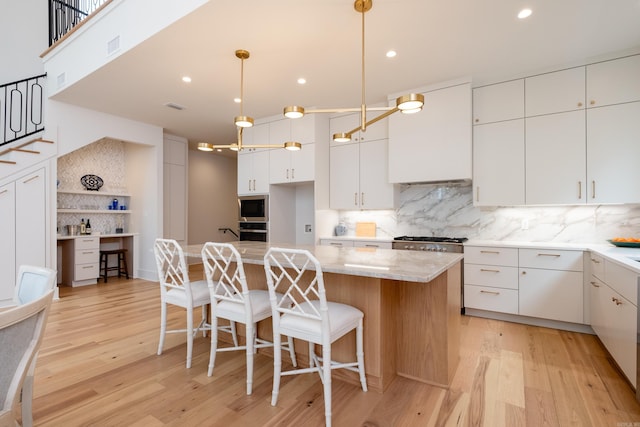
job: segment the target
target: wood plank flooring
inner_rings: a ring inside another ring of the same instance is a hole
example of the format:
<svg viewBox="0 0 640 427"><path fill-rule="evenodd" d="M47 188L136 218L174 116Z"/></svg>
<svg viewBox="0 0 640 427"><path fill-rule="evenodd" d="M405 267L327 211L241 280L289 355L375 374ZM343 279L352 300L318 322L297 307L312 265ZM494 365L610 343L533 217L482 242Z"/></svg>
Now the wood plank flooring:
<svg viewBox="0 0 640 427"><path fill-rule="evenodd" d="M156 356L159 328L159 289L156 282L110 279L109 283L78 288L60 287L61 299L53 303L44 341L39 354L34 385L34 418L36 426L324 426L324 407L321 384L316 374L283 377L278 407L271 407L272 359L262 354L255 356L254 395L245 396L245 358L242 352L218 353L214 376L206 377L210 342L201 336L195 340L192 369L185 369L186 343L183 334L168 334L163 355ZM595 336L477 318L462 316L460 363L450 391L397 377L385 393L363 392L356 386L333 379L333 426L532 426L603 426L618 427L640 425L640 407L630 386L625 382L609 356ZM176 327L185 323L185 310L170 308L169 324Z"/></svg>

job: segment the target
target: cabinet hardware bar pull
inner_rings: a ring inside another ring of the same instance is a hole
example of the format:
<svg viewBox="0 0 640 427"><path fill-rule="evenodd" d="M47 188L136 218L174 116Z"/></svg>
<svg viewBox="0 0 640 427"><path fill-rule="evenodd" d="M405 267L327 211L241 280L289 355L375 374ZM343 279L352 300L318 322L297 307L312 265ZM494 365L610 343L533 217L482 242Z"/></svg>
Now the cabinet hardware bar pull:
<svg viewBox="0 0 640 427"><path fill-rule="evenodd" d="M600 263L600 261L595 259L591 259L592 262L598 264Z"/></svg>
<svg viewBox="0 0 640 427"><path fill-rule="evenodd" d="M356 191L354 194L354 205L357 206L358 204L358 195Z"/></svg>
<svg viewBox="0 0 640 427"><path fill-rule="evenodd" d="M256 179L253 179L253 191L256 191Z"/></svg>
<svg viewBox="0 0 640 427"><path fill-rule="evenodd" d="M85 255L87 255L95 253L94 251L86 251L82 253Z"/></svg>
<svg viewBox="0 0 640 427"><path fill-rule="evenodd" d="M379 248L379 245L373 244L366 244L365 247L378 248Z"/></svg>
<svg viewBox="0 0 640 427"><path fill-rule="evenodd" d="M91 269L94 267L90 265L91 266L84 266L81 268L86 269Z"/></svg>
<svg viewBox="0 0 640 427"><path fill-rule="evenodd" d="M251 191L251 179L249 179L248 182L248 191Z"/></svg>
<svg viewBox="0 0 640 427"><path fill-rule="evenodd" d="M541 256L554 257L559 257L562 255L558 254L552 254L542 253L538 253L537 256Z"/></svg>
<svg viewBox="0 0 640 427"><path fill-rule="evenodd" d="M295 170L293 167L291 170L291 179L295 179Z"/></svg>
<svg viewBox="0 0 640 427"><path fill-rule="evenodd" d="M480 253L493 254L497 254L501 253L499 251L495 251L481 250Z"/></svg>
<svg viewBox="0 0 640 427"><path fill-rule="evenodd" d="M489 294L498 295L501 293L493 291L489 291L481 290L480 293L484 293Z"/></svg>
<svg viewBox="0 0 640 427"><path fill-rule="evenodd" d="M22 182L25 184L37 179L41 176L37 175L32 177L31 177L28 179Z"/></svg>
<svg viewBox="0 0 640 427"><path fill-rule="evenodd" d="M288 181L289 177L289 169L286 169L286 178Z"/></svg>
<svg viewBox="0 0 640 427"><path fill-rule="evenodd" d="M582 184L580 180L578 183L578 198L581 199L582 199Z"/></svg>
<svg viewBox="0 0 640 427"><path fill-rule="evenodd" d="M362 192L361 195L361 206L365 205L364 204L364 192Z"/></svg>
<svg viewBox="0 0 640 427"><path fill-rule="evenodd" d="M595 287L597 288L601 287L595 282L591 281L590 284Z"/></svg>
<svg viewBox="0 0 640 427"><path fill-rule="evenodd" d="M480 271L483 272L490 272L499 273L500 271L501 270L489 269L485 269L481 268Z"/></svg>
<svg viewBox="0 0 640 427"><path fill-rule="evenodd" d="M476 189L476 201L479 202L479 186L477 186Z"/></svg>
<svg viewBox="0 0 640 427"><path fill-rule="evenodd" d="M0 191L0 195L8 192L10 190L6 190L6 189L2 191Z"/></svg>
<svg viewBox="0 0 640 427"><path fill-rule="evenodd" d="M592 181L592 199L595 199L596 198L595 185L595 181L596 180Z"/></svg>
<svg viewBox="0 0 640 427"><path fill-rule="evenodd" d="M330 242L330 245L337 246L342 246L342 243L334 242Z"/></svg>

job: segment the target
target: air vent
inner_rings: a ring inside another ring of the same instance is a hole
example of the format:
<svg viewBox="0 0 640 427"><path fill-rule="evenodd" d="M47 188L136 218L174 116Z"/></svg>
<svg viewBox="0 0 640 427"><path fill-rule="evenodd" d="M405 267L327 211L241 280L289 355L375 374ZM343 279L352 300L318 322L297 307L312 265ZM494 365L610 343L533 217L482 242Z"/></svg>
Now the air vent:
<svg viewBox="0 0 640 427"><path fill-rule="evenodd" d="M110 55L119 50L120 46L120 37L119 35L107 42L107 55Z"/></svg>
<svg viewBox="0 0 640 427"><path fill-rule="evenodd" d="M57 76L57 87L60 88L65 86L66 82L66 74L63 72Z"/></svg>
<svg viewBox="0 0 640 427"><path fill-rule="evenodd" d="M172 102L168 102L162 105L164 105L164 106L178 110L183 110L187 107L185 107L179 104Z"/></svg>

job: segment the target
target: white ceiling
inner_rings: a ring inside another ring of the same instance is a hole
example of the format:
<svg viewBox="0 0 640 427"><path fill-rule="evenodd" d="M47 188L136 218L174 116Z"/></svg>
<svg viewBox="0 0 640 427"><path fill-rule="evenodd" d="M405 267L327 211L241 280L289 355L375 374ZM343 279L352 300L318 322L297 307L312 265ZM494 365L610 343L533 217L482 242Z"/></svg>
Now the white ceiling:
<svg viewBox="0 0 640 427"><path fill-rule="evenodd" d="M214 0L56 96L58 100L160 126L169 132L187 137L192 144L201 141L224 144L235 140L234 116L239 114L239 105L232 100L240 95L240 60L235 57L235 49L247 49L251 54L244 68L245 92L244 114L257 118L281 114L283 106L292 104L310 107L358 107L361 99L361 16L353 8L353 0ZM368 105L387 100L387 95L462 77L471 77L474 86L611 57L611 52L640 52L640 0L374 0L372 11L366 12L366 100ZM525 6L534 10L527 20L517 20L516 13ZM182 105L187 109L179 111L162 106L169 101ZM393 48L399 53L395 59L387 59L384 52ZM180 81L183 74L192 77L190 85ZM309 82L301 87L295 81L302 76Z"/></svg>

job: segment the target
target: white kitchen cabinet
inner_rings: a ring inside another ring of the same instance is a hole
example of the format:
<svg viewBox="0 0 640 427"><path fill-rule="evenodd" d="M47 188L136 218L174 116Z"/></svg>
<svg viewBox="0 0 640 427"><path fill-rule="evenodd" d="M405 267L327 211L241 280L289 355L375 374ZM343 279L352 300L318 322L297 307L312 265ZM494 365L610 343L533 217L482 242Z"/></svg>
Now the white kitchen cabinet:
<svg viewBox="0 0 640 427"><path fill-rule="evenodd" d="M312 181L315 179L315 144L303 144L301 151L291 151L283 149L277 149L269 150L269 182L273 184L290 183Z"/></svg>
<svg viewBox="0 0 640 427"><path fill-rule="evenodd" d="M580 110L585 110L585 67L577 67L525 78L525 117L531 117L540 115Z"/></svg>
<svg viewBox="0 0 640 427"><path fill-rule="evenodd" d="M585 109L576 111L526 118L525 185L525 201L527 205L546 204L583 204L587 198L586 168L585 159L586 155L585 134Z"/></svg>
<svg viewBox="0 0 640 427"><path fill-rule="evenodd" d="M354 242L353 240L341 239L322 238L321 240L320 238L320 245L326 246L343 247L352 247L354 246Z"/></svg>
<svg viewBox="0 0 640 427"><path fill-rule="evenodd" d="M345 145L342 143L333 141L333 135L337 133L345 133L359 127L360 123L360 113L351 113L348 114L332 117L329 124L330 130L330 145L333 146ZM367 142L388 139L388 120L381 120L366 128L366 131L356 131L352 136L350 143ZM367 112L367 120L374 118L382 112L377 111Z"/></svg>
<svg viewBox="0 0 640 427"><path fill-rule="evenodd" d="M163 174L163 237L173 239L182 244L186 243L187 235L188 190L187 175L187 163L188 141L184 138L165 135L164 139Z"/></svg>
<svg viewBox="0 0 640 427"><path fill-rule="evenodd" d="M637 164L640 157L640 101L597 108L587 109L587 203L595 204L610 203L640 203L640 188L637 184L640 180L640 169Z"/></svg>
<svg viewBox="0 0 640 427"><path fill-rule="evenodd" d="M590 270L592 275L601 280L605 280L604 271L604 260L601 256L591 253L590 256Z"/></svg>
<svg viewBox="0 0 640 427"><path fill-rule="evenodd" d="M238 175L237 189L238 195L265 194L269 192L269 152L265 149L253 149L251 150L243 150L237 157L237 177Z"/></svg>
<svg viewBox="0 0 640 427"><path fill-rule="evenodd" d="M392 242L384 242L372 240L353 240L353 246L358 248L381 249L392 249Z"/></svg>
<svg viewBox="0 0 640 427"><path fill-rule="evenodd" d="M425 96L425 106L422 111L414 114L395 113L389 117L389 182L396 183L427 182L459 180L470 180L472 176L472 127L470 122L471 114L471 88L468 82L421 93Z"/></svg>
<svg viewBox="0 0 640 427"><path fill-rule="evenodd" d="M474 126L473 151L473 203L477 206L497 206L520 205L525 204L525 160L524 119L519 119Z"/></svg>
<svg viewBox="0 0 640 427"><path fill-rule="evenodd" d="M16 266L27 264L39 266L46 266L46 241L47 229L46 222L47 198L47 177L45 168L41 168L20 178L15 181L15 195L16 199L15 222L16 237L15 246Z"/></svg>
<svg viewBox="0 0 640 427"><path fill-rule="evenodd" d="M73 276L72 286L95 284L99 275L99 264L100 238L96 236L94 237L79 237L74 239L73 266L74 275Z"/></svg>
<svg viewBox="0 0 640 427"><path fill-rule="evenodd" d="M586 66L587 83L586 87L587 93L588 108L617 104L636 101L640 101L640 55L635 55L597 63Z"/></svg>
<svg viewBox="0 0 640 427"><path fill-rule="evenodd" d="M592 327L600 339L633 386L636 387L637 306L634 302L626 298L619 290L633 289L635 295L638 284L638 275L632 271L606 260L605 261L604 269L605 273L605 280L600 280L592 275L591 282L591 321Z"/></svg>
<svg viewBox="0 0 640 427"><path fill-rule="evenodd" d="M13 296L16 277L15 244L16 240L15 217L15 182L11 182L0 187L0 236L3 236L0 240L0 303L11 300Z"/></svg>
<svg viewBox="0 0 640 427"><path fill-rule="evenodd" d="M320 238L320 245L334 246L339 247L356 247L360 248L381 249L392 249L392 241L376 240L370 240L359 238L352 239L346 238Z"/></svg>
<svg viewBox="0 0 640 427"><path fill-rule="evenodd" d="M397 199L397 189L387 181L387 139L353 144L337 145L330 147L330 208L335 209L394 209Z"/></svg>
<svg viewBox="0 0 640 427"><path fill-rule="evenodd" d="M524 78L480 87L473 89L473 124L476 125L523 118L524 116Z"/></svg>

